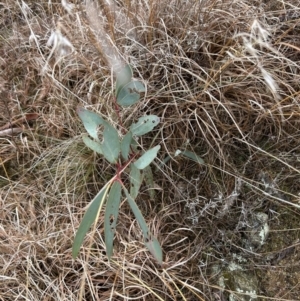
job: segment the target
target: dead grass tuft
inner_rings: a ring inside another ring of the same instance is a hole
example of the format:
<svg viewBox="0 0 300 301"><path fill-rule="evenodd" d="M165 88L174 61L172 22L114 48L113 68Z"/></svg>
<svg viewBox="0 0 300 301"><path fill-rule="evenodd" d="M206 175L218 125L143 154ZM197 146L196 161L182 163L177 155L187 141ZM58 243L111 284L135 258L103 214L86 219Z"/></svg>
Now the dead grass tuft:
<svg viewBox="0 0 300 301"><path fill-rule="evenodd" d="M229 300L247 300L229 285L222 289L220 279L230 262L243 258L243 268L257 276L257 295L264 300L299 300L299 229L299 127L300 105L299 28L300 4L298 0L286 2L262 1L108 1L66 2L37 1L5 1L0 4L0 229L0 260L0 300ZM155 173L157 198L155 202L149 199L145 186L137 202L164 249L164 266L158 266L144 248L139 228L126 202L122 203L116 237L113 261L107 262L103 237L103 218L101 214L95 233L89 233L77 261L71 258L71 248L74 235L89 202L114 172L113 167L85 148L80 136L83 130L76 113L76 106L83 106L101 113L113 123L116 118L112 100L115 71L126 63L132 64L135 76L146 82L147 92L144 98L133 110L127 109L122 112L126 124L144 114L157 114L163 119L154 136L142 138L145 148L155 140L162 148ZM270 232L264 246L250 245L246 237L254 231L253 219L256 213L267 214ZM194 151L206 161L204 167L174 154L177 149ZM166 164L160 164L167 155L172 159ZM286 284L278 291L278 282Z"/></svg>

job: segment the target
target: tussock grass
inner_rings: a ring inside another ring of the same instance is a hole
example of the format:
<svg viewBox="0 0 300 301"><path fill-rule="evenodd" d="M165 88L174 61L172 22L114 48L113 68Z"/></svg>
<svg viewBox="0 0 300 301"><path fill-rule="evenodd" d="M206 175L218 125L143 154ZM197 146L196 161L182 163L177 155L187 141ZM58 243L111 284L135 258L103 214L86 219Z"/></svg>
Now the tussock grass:
<svg viewBox="0 0 300 301"><path fill-rule="evenodd" d="M0 5L0 235L0 300L227 300L229 292L220 290L215 266L223 267L231 260L233 252L245 257L248 270L256 273L261 284L257 293L264 300L299 300L299 272L293 263L299 262L299 228L297 222L299 215L299 118L300 114L299 95L300 68L299 63L299 1L150 1L98 1L85 4L47 1L6 1ZM80 136L83 130L75 111L78 105L93 109L112 121L116 118L113 103L114 72L127 62L133 66L135 76L145 81L147 89L144 99L135 108L121 111L127 123L144 114L157 114L163 121L152 137L143 138L142 145L161 144L160 161L170 154L171 160L163 167L158 160L155 175L157 199L152 202L145 186L137 203L163 247L165 264L159 267L144 249L139 228L126 202L122 203L115 242L115 253L110 264L106 258L103 237L103 218L101 214L95 233L89 233L77 261L71 258L72 239L90 200L114 172L109 164L85 148ZM249 220L257 211L268 214L271 232L265 246L252 252L245 249L244 238ZM177 149L193 150L206 161L205 167L174 155ZM278 282L286 284L281 290L274 289Z"/></svg>

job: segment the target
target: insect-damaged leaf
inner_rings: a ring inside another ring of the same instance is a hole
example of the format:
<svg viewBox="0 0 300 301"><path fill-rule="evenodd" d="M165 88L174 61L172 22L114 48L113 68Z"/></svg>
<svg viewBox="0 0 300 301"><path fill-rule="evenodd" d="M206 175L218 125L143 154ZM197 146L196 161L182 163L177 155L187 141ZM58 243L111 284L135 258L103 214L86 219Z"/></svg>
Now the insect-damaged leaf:
<svg viewBox="0 0 300 301"><path fill-rule="evenodd" d="M154 183L152 170L150 166L147 166L147 167L143 169L143 177L145 180L147 187L148 185L148 190L150 197L151 200L155 200L155 196Z"/></svg>
<svg viewBox="0 0 300 301"><path fill-rule="evenodd" d="M130 167L130 194L133 198L134 200L137 196L141 185L142 180L142 176L140 170L136 168L134 164L131 164Z"/></svg>
<svg viewBox="0 0 300 301"><path fill-rule="evenodd" d="M104 223L105 239L106 250L108 258L110 259L113 253L113 242L119 211L119 207L121 199L121 184L118 182L114 182L110 190L106 206Z"/></svg>
<svg viewBox="0 0 300 301"><path fill-rule="evenodd" d="M98 136L98 128L100 125L104 125L106 122L99 114L92 112L83 108L79 108L78 107L77 112L79 116L82 121L85 128L91 137L95 139L97 141L99 141Z"/></svg>
<svg viewBox="0 0 300 301"><path fill-rule="evenodd" d="M91 139L86 135L83 136L83 141L87 147L96 152L100 154L103 154L103 151L100 143L96 141L94 141Z"/></svg>
<svg viewBox="0 0 300 301"><path fill-rule="evenodd" d="M87 137L83 138L84 143L93 150L99 153L104 155L104 156L109 162L115 164L119 156L120 150L120 143L117 130L99 115L93 112L80 108L77 111L79 116L81 119L86 129L89 134L95 141L92 140ZM103 143L100 143L98 136L98 128L100 124L104 129L102 134L103 136Z"/></svg>
<svg viewBox="0 0 300 301"><path fill-rule="evenodd" d="M139 136L143 135L153 130L154 127L157 126L160 121L159 117L155 115L148 115L140 118L139 119L137 123L133 123L130 127L130 130L134 136Z"/></svg>

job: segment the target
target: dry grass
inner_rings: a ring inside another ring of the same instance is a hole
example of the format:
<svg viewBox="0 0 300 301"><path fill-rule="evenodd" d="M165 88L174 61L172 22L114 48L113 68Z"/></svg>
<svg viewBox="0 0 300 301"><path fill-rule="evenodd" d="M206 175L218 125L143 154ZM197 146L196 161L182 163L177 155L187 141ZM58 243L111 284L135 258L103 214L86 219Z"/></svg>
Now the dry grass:
<svg viewBox="0 0 300 301"><path fill-rule="evenodd" d="M71 6L63 5L58 1L5 1L0 6L0 238L0 300L228 300L228 292L220 290L214 266L225 267L235 253L247 259L246 268L257 275L260 283L258 294L261 300L299 300L300 270L296 267L299 260L299 207L300 137L299 133L300 101L299 83L300 79L300 1L231 1L177 1L112 1L110 6L99 0L99 7L88 1L86 5L75 3ZM72 239L89 202L114 171L109 164L85 148L81 140L82 126L75 112L77 105L92 109L114 122L115 118L112 87L114 77L111 69L116 70L127 61L131 63L136 77L143 79L148 87L145 97L134 109L126 109L122 113L127 123L144 114L157 114L163 120L152 137L146 137L143 141L145 148L156 138L155 144L161 144L160 161L170 154L173 160L156 171L157 201L150 201L145 186L137 202L150 226L163 246L165 263L163 267L156 264L144 247L140 230L125 201L121 206L113 260L107 261L103 239L103 215L101 215L94 236L89 232L77 261L71 258ZM257 211L268 214L271 231L265 246L250 253L244 245L249 218ZM207 162L204 167L174 155L176 150L185 147L198 153ZM278 290L278 283L286 284Z"/></svg>

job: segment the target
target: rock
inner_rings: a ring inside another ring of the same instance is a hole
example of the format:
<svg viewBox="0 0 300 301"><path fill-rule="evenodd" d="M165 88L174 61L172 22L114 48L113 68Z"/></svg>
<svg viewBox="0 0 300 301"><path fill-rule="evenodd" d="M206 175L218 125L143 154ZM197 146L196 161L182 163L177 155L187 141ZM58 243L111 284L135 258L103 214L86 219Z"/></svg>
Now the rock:
<svg viewBox="0 0 300 301"><path fill-rule="evenodd" d="M268 219L268 215L262 212L258 212L254 214L253 214L248 222L248 226L245 232L247 239L245 244L246 248L250 250L251 251L256 250L262 246L265 242L267 238L269 232Z"/></svg>
<svg viewBox="0 0 300 301"><path fill-rule="evenodd" d="M227 300L232 301L250 301L257 300L258 282L256 275L252 272L248 270L244 270L241 265L237 264L233 261L229 263L228 267L221 272L221 275L218 280L218 284L224 289L224 295L227 295ZM231 291L230 293L226 293L226 291Z"/></svg>

